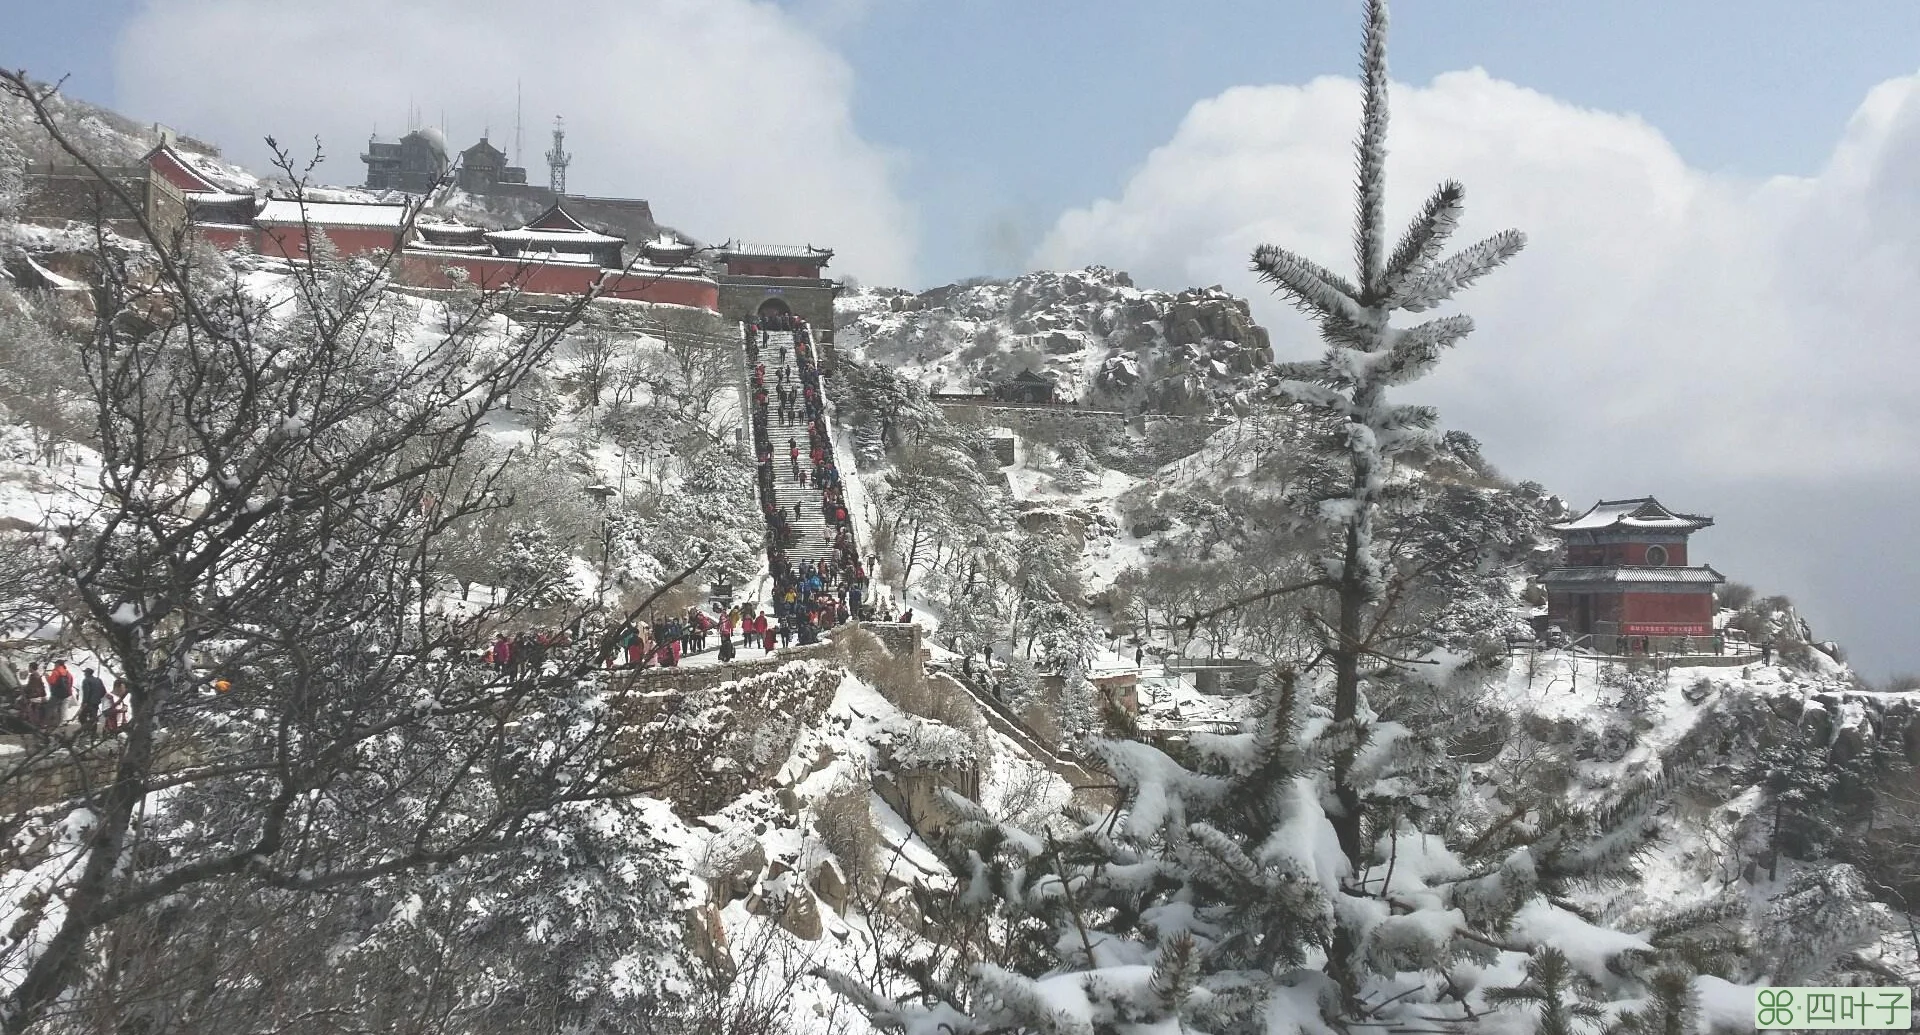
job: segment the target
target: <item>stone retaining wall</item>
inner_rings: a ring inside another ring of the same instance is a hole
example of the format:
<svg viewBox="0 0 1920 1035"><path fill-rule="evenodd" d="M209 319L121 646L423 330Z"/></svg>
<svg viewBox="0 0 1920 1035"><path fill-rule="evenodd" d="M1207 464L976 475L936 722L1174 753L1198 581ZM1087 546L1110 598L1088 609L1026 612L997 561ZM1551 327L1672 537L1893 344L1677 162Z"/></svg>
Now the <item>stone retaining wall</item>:
<svg viewBox="0 0 1920 1035"><path fill-rule="evenodd" d="M843 670L820 659L776 658L771 664L680 670L686 677L703 676L707 685L690 688L671 685L643 686L636 682L614 700L626 723L626 740L637 762L636 784L672 802L681 814L692 817L712 813L754 788L770 786L788 758L800 733L821 718L839 687Z"/></svg>

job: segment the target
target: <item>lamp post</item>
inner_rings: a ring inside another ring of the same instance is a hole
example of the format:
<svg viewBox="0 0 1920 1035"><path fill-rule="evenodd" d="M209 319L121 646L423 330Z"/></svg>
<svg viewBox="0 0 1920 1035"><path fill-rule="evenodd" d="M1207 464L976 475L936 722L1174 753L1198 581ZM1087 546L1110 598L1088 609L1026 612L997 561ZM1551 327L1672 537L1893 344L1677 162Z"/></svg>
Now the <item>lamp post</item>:
<svg viewBox="0 0 1920 1035"><path fill-rule="evenodd" d="M605 590L609 572L611 531L608 511L610 499L619 493L616 488L597 482L585 487L585 491L598 499L601 513L601 535L602 555L596 587L596 603L598 608L605 609Z"/></svg>

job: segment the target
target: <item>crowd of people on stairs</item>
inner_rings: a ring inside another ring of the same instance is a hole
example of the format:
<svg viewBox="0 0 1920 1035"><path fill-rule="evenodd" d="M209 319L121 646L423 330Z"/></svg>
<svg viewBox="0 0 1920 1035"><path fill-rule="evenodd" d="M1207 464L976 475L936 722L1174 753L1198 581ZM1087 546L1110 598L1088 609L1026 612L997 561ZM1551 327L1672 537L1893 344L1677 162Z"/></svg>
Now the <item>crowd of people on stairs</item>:
<svg viewBox="0 0 1920 1035"><path fill-rule="evenodd" d="M800 644L815 642L822 630L856 617L870 617L869 579L860 559L841 475L835 463L822 394L817 361L807 322L789 314L774 314L746 327L746 348L752 375L752 419L759 491L767 524L767 555L774 586L773 604L781 629L791 625ZM824 535L806 535L805 506L816 496ZM787 426L804 424L804 446L797 431L776 441L770 430L770 416ZM791 509L776 490L782 481L793 487Z"/></svg>

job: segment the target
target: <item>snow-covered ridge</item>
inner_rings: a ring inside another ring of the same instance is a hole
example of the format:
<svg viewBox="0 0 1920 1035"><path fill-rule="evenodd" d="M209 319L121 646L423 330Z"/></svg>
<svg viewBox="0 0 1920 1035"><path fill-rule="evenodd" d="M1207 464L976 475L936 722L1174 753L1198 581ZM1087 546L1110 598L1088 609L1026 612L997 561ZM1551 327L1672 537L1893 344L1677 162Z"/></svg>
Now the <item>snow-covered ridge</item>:
<svg viewBox="0 0 1920 1035"><path fill-rule="evenodd" d="M1004 281L965 282L915 294L878 289L842 298L839 308L842 342L857 344L871 360L890 364L935 391L971 393L1028 371L1053 379L1058 397L1088 406L1175 413L1211 413L1249 385L1272 360L1267 330L1253 323L1247 302L1216 287L1173 292L1137 289L1126 273L1095 266L1067 273L1037 272Z"/></svg>

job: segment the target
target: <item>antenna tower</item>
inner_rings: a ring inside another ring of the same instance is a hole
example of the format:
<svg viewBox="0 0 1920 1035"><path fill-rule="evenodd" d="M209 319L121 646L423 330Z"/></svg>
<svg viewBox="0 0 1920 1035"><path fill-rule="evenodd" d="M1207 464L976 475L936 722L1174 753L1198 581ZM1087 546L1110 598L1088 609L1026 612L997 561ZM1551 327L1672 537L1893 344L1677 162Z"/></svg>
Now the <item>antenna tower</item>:
<svg viewBox="0 0 1920 1035"><path fill-rule="evenodd" d="M550 177L550 190L556 195L564 195L566 191L566 169L572 158L564 149L564 119L556 115L552 149L544 155L549 165Z"/></svg>
<svg viewBox="0 0 1920 1035"><path fill-rule="evenodd" d="M522 145L521 118L521 92L520 81L516 79L516 111L513 162L518 162L522 160L523 149Z"/></svg>

